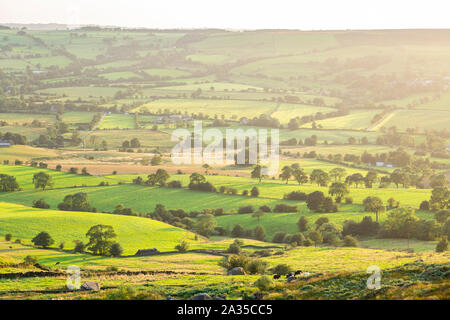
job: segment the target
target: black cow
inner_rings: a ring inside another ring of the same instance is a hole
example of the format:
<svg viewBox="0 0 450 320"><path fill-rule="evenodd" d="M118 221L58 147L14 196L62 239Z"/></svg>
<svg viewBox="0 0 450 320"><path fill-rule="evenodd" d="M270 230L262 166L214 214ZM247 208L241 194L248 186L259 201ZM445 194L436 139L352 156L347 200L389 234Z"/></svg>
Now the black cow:
<svg viewBox="0 0 450 320"><path fill-rule="evenodd" d="M280 279L281 275L279 274L274 274L273 277L273 279Z"/></svg>
<svg viewBox="0 0 450 320"><path fill-rule="evenodd" d="M302 270L298 270L296 271L295 271L294 275L296 276L301 274L302 272Z"/></svg>
<svg viewBox="0 0 450 320"><path fill-rule="evenodd" d="M293 272L289 272L291 273L286 274L286 278L288 278L294 276Z"/></svg>

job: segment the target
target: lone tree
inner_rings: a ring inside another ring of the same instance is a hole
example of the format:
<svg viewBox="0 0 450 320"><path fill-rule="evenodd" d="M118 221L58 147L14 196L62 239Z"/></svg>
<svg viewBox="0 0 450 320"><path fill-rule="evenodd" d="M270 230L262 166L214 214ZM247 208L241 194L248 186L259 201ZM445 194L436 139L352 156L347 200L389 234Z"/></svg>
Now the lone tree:
<svg viewBox="0 0 450 320"><path fill-rule="evenodd" d="M308 177L305 173L304 170L297 165L295 164L294 164L290 167L292 167L292 175L299 185L306 183L308 181Z"/></svg>
<svg viewBox="0 0 450 320"><path fill-rule="evenodd" d="M344 176L345 178L346 172L346 170L344 168L336 167L331 170L329 174L335 181L341 181Z"/></svg>
<svg viewBox="0 0 450 320"><path fill-rule="evenodd" d="M314 169L311 174L310 177L311 182L313 182L320 186L327 186L329 181L329 177L327 173L324 171L320 169Z"/></svg>
<svg viewBox="0 0 450 320"><path fill-rule="evenodd" d="M373 196L369 196L363 200L363 204L365 208L365 212L366 211L372 212L376 214L376 222L378 222L379 214L380 213L382 213L385 209L382 200L378 197Z"/></svg>
<svg viewBox="0 0 450 320"><path fill-rule="evenodd" d="M258 164L253 169L251 173L251 178L254 178L259 180L259 183L265 177L267 176L262 174L263 168L262 166Z"/></svg>
<svg viewBox="0 0 450 320"><path fill-rule="evenodd" d="M48 174L44 172L40 172L33 175L33 183L36 189L41 188L43 189L41 190L45 190L46 187L51 187L53 186L52 177Z"/></svg>
<svg viewBox="0 0 450 320"><path fill-rule="evenodd" d="M264 217L265 212L261 210L259 210L255 212L252 215L252 217L257 218L258 222L259 225L260 223L260 219L263 215Z"/></svg>
<svg viewBox="0 0 450 320"><path fill-rule="evenodd" d="M15 177L8 175L4 174L0 174L0 192L9 192L19 190L19 186L17 182Z"/></svg>
<svg viewBox="0 0 450 320"><path fill-rule="evenodd" d="M41 232L32 239L33 244L37 246L42 246L40 247L46 248L53 244L55 242L47 232L43 231L44 232Z"/></svg>
<svg viewBox="0 0 450 320"><path fill-rule="evenodd" d="M284 166L282 169L282 173L280 174L280 178L282 181L286 181L286 184L288 184L288 182L292 175L292 168L288 166Z"/></svg>
<svg viewBox="0 0 450 320"><path fill-rule="evenodd" d="M89 241L87 245L87 249L95 254L100 255L107 255L113 243L112 239L116 238L117 236L114 231L113 227L108 225L95 225L89 229L85 236L89 238Z"/></svg>
<svg viewBox="0 0 450 320"><path fill-rule="evenodd" d="M336 202L340 202L343 197L349 194L349 191L346 184L341 182L333 182L329 188L329 193L331 196L335 196L335 198Z"/></svg>

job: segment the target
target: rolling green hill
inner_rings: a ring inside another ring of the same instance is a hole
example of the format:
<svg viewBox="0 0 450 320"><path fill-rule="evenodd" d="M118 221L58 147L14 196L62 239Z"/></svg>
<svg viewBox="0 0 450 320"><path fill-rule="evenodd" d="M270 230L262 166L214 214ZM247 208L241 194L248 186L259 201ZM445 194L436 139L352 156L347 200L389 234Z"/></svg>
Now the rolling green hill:
<svg viewBox="0 0 450 320"><path fill-rule="evenodd" d="M33 237L42 231L48 231L55 241L55 247L64 241L66 248L74 248L73 240L87 241L85 235L89 228L97 224L112 225L117 235L117 240L124 249L124 254L134 254L138 249L155 248L161 251L172 251L182 238L194 243L194 234L182 229L171 226L164 223L146 218L115 215L109 214L76 212L36 209L8 203L0 202L0 236L10 233L16 238L20 238L29 244Z"/></svg>

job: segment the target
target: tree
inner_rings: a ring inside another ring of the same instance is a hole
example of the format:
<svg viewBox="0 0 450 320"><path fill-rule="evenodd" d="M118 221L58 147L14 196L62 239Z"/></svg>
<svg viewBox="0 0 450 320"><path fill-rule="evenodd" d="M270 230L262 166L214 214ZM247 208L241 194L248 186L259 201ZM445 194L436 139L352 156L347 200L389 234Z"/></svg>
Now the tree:
<svg viewBox="0 0 450 320"><path fill-rule="evenodd" d="M66 211L76 211L87 212L92 211L90 204L89 198L87 193L80 192L73 195L66 195L62 203L58 204L58 209Z"/></svg>
<svg viewBox="0 0 450 320"><path fill-rule="evenodd" d="M310 239L314 242L315 246L322 243L323 241L323 239L321 233L316 230L311 230L313 231L309 232L308 237Z"/></svg>
<svg viewBox="0 0 450 320"><path fill-rule="evenodd" d="M262 166L258 164L253 169L251 173L251 178L254 178L259 180L260 183L263 177L264 178L267 176L262 174L263 168Z"/></svg>
<svg viewBox="0 0 450 320"><path fill-rule="evenodd" d="M307 230L308 220L305 216L301 216L298 222L297 223L298 228L300 232L303 232Z"/></svg>
<svg viewBox="0 0 450 320"><path fill-rule="evenodd" d="M46 187L51 187L53 186L52 177L48 174L44 172L40 172L33 175L33 182L36 189L41 188L43 189L41 190L45 190Z"/></svg>
<svg viewBox="0 0 450 320"><path fill-rule="evenodd" d="M445 209L449 208L450 204L450 193L447 187L437 187L432 190L432 194L430 200L430 205L431 209L435 211L438 210Z"/></svg>
<svg viewBox="0 0 450 320"><path fill-rule="evenodd" d="M363 204L365 208L365 211L376 213L376 222L378 222L378 219L379 213L383 212L385 208L382 201L379 197L373 196L368 196L370 197L366 197L363 201Z"/></svg>
<svg viewBox="0 0 450 320"><path fill-rule="evenodd" d="M286 184L288 184L288 182L292 175L292 168L288 166L284 166L282 169L282 173L280 174L280 178L282 181L286 181Z"/></svg>
<svg viewBox="0 0 450 320"><path fill-rule="evenodd" d="M347 177L345 181L348 185L355 184L356 188L357 187L361 184L364 183L364 178L360 173L357 173L347 176Z"/></svg>
<svg viewBox="0 0 450 320"><path fill-rule="evenodd" d="M390 178L391 181L395 184L398 189L400 183L401 184L404 186L404 187L409 184L409 176L405 171L398 169L395 170L395 171L391 173Z"/></svg>
<svg viewBox="0 0 450 320"><path fill-rule="evenodd" d="M130 147L133 148L140 148L141 145L139 139L137 138L133 138L130 142Z"/></svg>
<svg viewBox="0 0 450 320"><path fill-rule="evenodd" d="M259 240L260 241L265 241L266 235L265 229L260 225L259 225L255 228L254 233L255 239Z"/></svg>
<svg viewBox="0 0 450 320"><path fill-rule="evenodd" d="M391 211L388 216L384 224L383 223L382 235L387 237L400 238L408 238L408 246L409 244L409 239L414 230L416 223L418 220L414 213L414 210L410 208L398 208Z"/></svg>
<svg viewBox="0 0 450 320"><path fill-rule="evenodd" d="M346 184L339 182L333 182L329 188L329 191L328 191L331 196L335 196L335 198L336 202L340 202L342 198L348 194L349 194L349 191Z"/></svg>
<svg viewBox="0 0 450 320"><path fill-rule="evenodd" d="M329 182L329 178L328 174L324 171L320 169L314 169L311 174L310 177L311 182L313 182L320 186L327 186L328 182Z"/></svg>
<svg viewBox="0 0 450 320"><path fill-rule="evenodd" d="M54 243L54 241L48 233L43 231L44 232L41 232L32 239L33 244L37 246L43 246L41 247L46 248L48 247Z"/></svg>
<svg viewBox="0 0 450 320"><path fill-rule="evenodd" d="M448 250L448 240L446 236L443 236L436 246L435 252L443 252Z"/></svg>
<svg viewBox="0 0 450 320"><path fill-rule="evenodd" d="M88 250L92 252L97 255L107 255L113 243L112 239L116 238L117 236L112 226L107 225L103 225L99 224L101 225L96 225L91 227L86 234L89 239L87 246Z"/></svg>
<svg viewBox="0 0 450 320"><path fill-rule="evenodd" d="M195 230L200 234L206 237L209 237L212 233L217 225L217 223L212 214L203 214L198 217L197 222L195 226Z"/></svg>
<svg viewBox="0 0 450 320"><path fill-rule="evenodd" d="M297 182L300 185L307 182L308 181L308 177L305 173L303 169L297 166L292 165L292 175Z"/></svg>
<svg viewBox="0 0 450 320"><path fill-rule="evenodd" d="M0 192L10 192L15 191L20 189L19 185L17 182L15 177L8 175L4 174L0 174Z"/></svg>
<svg viewBox="0 0 450 320"><path fill-rule="evenodd" d="M445 187L449 184L448 183L447 177L443 174L437 174L439 175L435 175L431 176L430 181L430 185L432 188L441 187Z"/></svg>
<svg viewBox="0 0 450 320"><path fill-rule="evenodd" d="M115 242L116 243L112 243L110 247L109 252L111 256L118 257L122 255L123 251L123 249L119 243Z"/></svg>
<svg viewBox="0 0 450 320"><path fill-rule="evenodd" d="M340 167L335 167L337 168L333 168L330 172L329 174L336 182L337 180L341 181L344 176L345 178L346 172L346 170L345 169Z"/></svg>
<svg viewBox="0 0 450 320"><path fill-rule="evenodd" d="M372 188L372 186L377 180L377 173L374 171L369 171L366 175L364 179L365 184L366 188Z"/></svg>
<svg viewBox="0 0 450 320"><path fill-rule="evenodd" d="M260 218L265 215L264 211L259 210L255 212L252 215L252 217L257 218L258 222L259 225L260 223Z"/></svg>
<svg viewBox="0 0 450 320"><path fill-rule="evenodd" d="M190 176L190 183L195 184L203 183L207 181L206 180L204 176L198 173L192 173Z"/></svg>

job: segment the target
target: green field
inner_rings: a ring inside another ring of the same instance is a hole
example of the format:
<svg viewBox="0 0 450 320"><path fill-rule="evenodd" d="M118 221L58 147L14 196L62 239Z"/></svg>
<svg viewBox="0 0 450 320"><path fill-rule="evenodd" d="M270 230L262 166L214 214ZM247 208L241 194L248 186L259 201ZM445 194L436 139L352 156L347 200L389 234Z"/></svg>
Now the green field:
<svg viewBox="0 0 450 320"><path fill-rule="evenodd" d="M134 115L124 114L111 114L105 116L99 127L100 130L105 129L135 129Z"/></svg>
<svg viewBox="0 0 450 320"><path fill-rule="evenodd" d="M296 117L300 117L308 115L313 115L319 112L326 114L327 112L331 112L335 111L335 109L324 107L320 107L308 105L296 104L281 104L276 110L276 111L271 114L272 117L277 119L283 124L288 124L289 120Z"/></svg>
<svg viewBox="0 0 450 320"><path fill-rule="evenodd" d="M34 209L12 204L0 203L0 234L3 236L8 233L14 234L14 236L28 242L37 234L42 231L48 231L55 241L57 247L60 242L64 242L68 248L73 248L73 240L77 240L86 241L85 234L92 226L99 224L112 225L117 235L117 241L123 246L125 254L133 254L139 249L152 248L156 247L161 251L172 251L175 245L182 239L194 241L194 235L182 229L167 225L167 224L146 218L133 217L95 213L88 213Z"/></svg>
<svg viewBox="0 0 450 320"><path fill-rule="evenodd" d="M145 109L154 112L167 109L173 112L179 112L191 114L193 113L197 114L202 113L210 116L219 115L217 116L225 115L226 119L231 119L233 115L238 119L242 117L249 117L251 118L256 115L265 114L269 114L276 108L276 103L252 101L212 100L200 100L178 99L161 99L143 105L136 110Z"/></svg>
<svg viewBox="0 0 450 320"><path fill-rule="evenodd" d="M44 159L48 157L53 157L58 155L57 151L53 151L41 148L34 148L29 146L15 145L8 148L4 148L0 149L0 161L9 160L11 164L16 160L27 161L33 159L40 159L38 158ZM0 173L5 169L10 167L0 166Z"/></svg>
<svg viewBox="0 0 450 320"><path fill-rule="evenodd" d="M0 165L0 173L11 175L15 177L20 187L26 190L34 190L33 179L33 175L39 172L45 172L52 177L53 184L53 188L63 188L86 185L97 185L104 180L114 184L114 180L109 180L109 179L97 176L85 176L77 174L70 174L66 172L60 172L53 170L23 166L5 165ZM44 155L44 153L37 153L37 155ZM70 168L63 168L63 170L67 170ZM40 151L38 149L32 151Z"/></svg>

